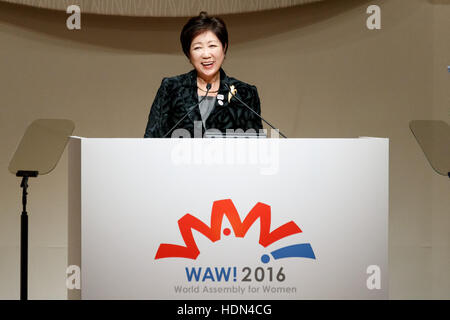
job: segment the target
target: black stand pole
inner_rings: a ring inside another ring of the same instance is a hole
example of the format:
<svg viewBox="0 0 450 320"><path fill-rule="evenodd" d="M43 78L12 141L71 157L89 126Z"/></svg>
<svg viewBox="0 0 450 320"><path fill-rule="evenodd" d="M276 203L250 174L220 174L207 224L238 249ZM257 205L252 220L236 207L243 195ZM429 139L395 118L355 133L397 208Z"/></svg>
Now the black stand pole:
<svg viewBox="0 0 450 320"><path fill-rule="evenodd" d="M26 209L27 199L28 177L37 177L38 173L37 171L18 171L16 176L22 177L21 185L19 186L23 189L22 192L22 205L23 207L21 215L21 232L20 251L21 255L20 262L20 300L28 300L28 217Z"/></svg>

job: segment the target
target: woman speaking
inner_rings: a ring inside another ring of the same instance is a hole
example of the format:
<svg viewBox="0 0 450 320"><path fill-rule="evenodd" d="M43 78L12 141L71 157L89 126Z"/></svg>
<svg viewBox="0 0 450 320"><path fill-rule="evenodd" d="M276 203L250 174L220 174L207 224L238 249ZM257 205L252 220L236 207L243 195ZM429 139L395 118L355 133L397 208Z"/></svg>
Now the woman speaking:
<svg viewBox="0 0 450 320"><path fill-rule="evenodd" d="M153 102L148 119L144 137L158 138L188 136L197 138L200 131L203 138L204 131L214 129L226 134L227 129L246 131L253 128L257 133L262 127L261 119L257 116L261 113L258 93L256 87L227 76L221 67L224 61L228 46L228 33L224 21L216 17L209 17L204 11L198 16L190 19L183 28L180 37L183 51L195 69L191 71L174 77L164 78ZM248 109L239 99L247 104L252 110Z"/></svg>

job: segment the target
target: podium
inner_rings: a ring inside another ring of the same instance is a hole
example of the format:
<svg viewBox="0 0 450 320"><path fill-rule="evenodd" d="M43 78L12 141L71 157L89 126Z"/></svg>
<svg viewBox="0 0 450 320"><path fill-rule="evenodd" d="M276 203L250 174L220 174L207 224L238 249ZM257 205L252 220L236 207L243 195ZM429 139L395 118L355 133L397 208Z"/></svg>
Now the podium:
<svg viewBox="0 0 450 320"><path fill-rule="evenodd" d="M325 139L108 139L71 137L69 148L69 239L68 264L79 266L81 270L81 290L68 290L69 299L193 299L198 300L221 299L241 300L312 299L388 299L388 194L389 140L382 138Z"/></svg>

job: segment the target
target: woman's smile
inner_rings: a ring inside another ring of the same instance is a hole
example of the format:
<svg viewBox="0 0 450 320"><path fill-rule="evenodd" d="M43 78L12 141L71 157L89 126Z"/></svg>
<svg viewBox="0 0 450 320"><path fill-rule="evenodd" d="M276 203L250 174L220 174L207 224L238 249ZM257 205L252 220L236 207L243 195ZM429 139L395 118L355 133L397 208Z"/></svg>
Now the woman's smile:
<svg viewBox="0 0 450 320"><path fill-rule="evenodd" d="M202 62L202 66L206 69L210 69L213 68L214 62Z"/></svg>

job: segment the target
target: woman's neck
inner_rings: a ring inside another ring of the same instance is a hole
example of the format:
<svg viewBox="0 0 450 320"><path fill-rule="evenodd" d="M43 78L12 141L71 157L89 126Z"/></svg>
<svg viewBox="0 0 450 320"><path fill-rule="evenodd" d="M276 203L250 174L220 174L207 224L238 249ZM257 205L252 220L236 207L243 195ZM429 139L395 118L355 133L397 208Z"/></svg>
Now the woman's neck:
<svg viewBox="0 0 450 320"><path fill-rule="evenodd" d="M207 84L210 83L211 85L211 90L213 90L213 88L218 88L220 83L220 72L219 72L216 74L209 78L203 78L199 76L197 76L197 83L199 87L206 89Z"/></svg>

